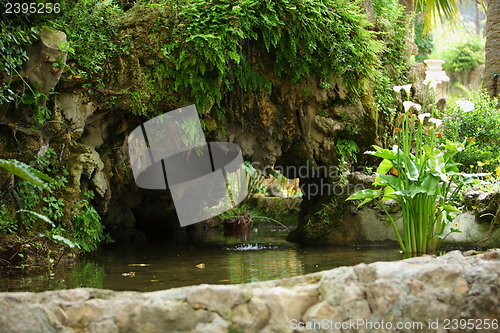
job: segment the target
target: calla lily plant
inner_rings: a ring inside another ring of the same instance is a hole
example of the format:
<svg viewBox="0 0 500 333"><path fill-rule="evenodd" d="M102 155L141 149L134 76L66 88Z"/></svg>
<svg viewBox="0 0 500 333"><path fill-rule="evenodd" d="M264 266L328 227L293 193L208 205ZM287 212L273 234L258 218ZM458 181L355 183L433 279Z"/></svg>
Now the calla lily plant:
<svg viewBox="0 0 500 333"><path fill-rule="evenodd" d="M386 213L395 232L399 245L404 253L420 254L432 252L438 250L447 235L444 235L445 226L452 221L459 211L453 204L454 200L464 185L474 181L476 177L486 174L467 174L459 172L458 167L453 158L457 153L464 149L464 144L447 141L443 146L438 146L437 139L441 134L441 120L434 118L434 107L432 106L430 112L425 112L426 104L425 99L422 107L418 104L408 101L403 103L405 110L398 119L398 126L394 132L396 144L390 150L374 145L374 151L368 151L364 153L382 158L381 162L376 171L377 176L374 182L376 189L365 189L350 196L347 200L363 200L358 207L372 201ZM393 218L381 202L389 199L397 200L402 206L403 234L401 235ZM462 232L457 229L451 228L451 232Z"/></svg>

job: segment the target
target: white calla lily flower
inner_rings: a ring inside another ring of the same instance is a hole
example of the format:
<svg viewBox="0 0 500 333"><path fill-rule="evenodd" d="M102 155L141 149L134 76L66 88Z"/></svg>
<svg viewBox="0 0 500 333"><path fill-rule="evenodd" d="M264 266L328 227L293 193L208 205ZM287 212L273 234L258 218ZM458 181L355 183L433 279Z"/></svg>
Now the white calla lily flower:
<svg viewBox="0 0 500 333"><path fill-rule="evenodd" d="M457 100L456 103L464 112L468 112L472 111L475 107L474 103L471 102L467 100Z"/></svg>
<svg viewBox="0 0 500 333"><path fill-rule="evenodd" d="M402 89L403 89L409 93L410 93L410 92L412 85L413 84L408 84L406 85L400 86L396 85L392 88L394 91L399 93Z"/></svg>
<svg viewBox="0 0 500 333"><path fill-rule="evenodd" d="M413 84L406 84L408 85L403 85L402 88L409 93L410 93L410 92L412 85Z"/></svg>
<svg viewBox="0 0 500 333"><path fill-rule="evenodd" d="M429 117L432 115L429 113L425 113L418 115L418 119L421 121L419 122L423 122L425 118Z"/></svg>
<svg viewBox="0 0 500 333"><path fill-rule="evenodd" d="M404 101L403 104L405 111L408 111L411 107L415 107L419 112L422 108L421 105L410 101Z"/></svg>
<svg viewBox="0 0 500 333"><path fill-rule="evenodd" d="M442 123L442 120L434 118L430 118L429 121L429 122L433 123L437 126L439 127Z"/></svg>
<svg viewBox="0 0 500 333"><path fill-rule="evenodd" d="M399 93L403 87L404 86L400 86L395 85L392 89L396 92Z"/></svg>

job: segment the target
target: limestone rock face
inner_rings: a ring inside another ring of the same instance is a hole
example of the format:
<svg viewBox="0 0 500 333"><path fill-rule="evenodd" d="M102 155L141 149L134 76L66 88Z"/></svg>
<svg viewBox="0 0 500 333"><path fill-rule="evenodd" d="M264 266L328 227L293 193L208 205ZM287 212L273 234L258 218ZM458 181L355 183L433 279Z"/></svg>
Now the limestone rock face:
<svg viewBox="0 0 500 333"><path fill-rule="evenodd" d="M301 83L292 83L288 79L276 77L269 73L273 83L273 89L268 93L261 92L242 96L235 95L228 98L243 98L241 108L228 110L226 129L227 139L239 145L244 155L254 162L260 163L262 167L275 165L280 166L292 165L297 168L303 165L308 167L323 166L337 166L341 156L336 146L336 141L339 136L355 142L363 151L378 141L378 117L371 104L360 98L353 98L338 79L331 90L321 89L319 79L311 76ZM366 158L359 154L360 161ZM287 174L291 177L299 177L298 175Z"/></svg>
<svg viewBox="0 0 500 333"><path fill-rule="evenodd" d="M27 332L90 332L94 333L143 332L249 332L408 332L498 332L500 313L500 249L482 254L464 256L460 251L454 251L440 257L426 255L396 262L379 262L335 269L292 278L239 285L200 285L146 293L127 292L93 289L78 289L29 293L0 293L0 325L2 333Z"/></svg>
<svg viewBox="0 0 500 333"><path fill-rule="evenodd" d="M61 42L66 42L66 34L61 31L45 28L41 32L39 41L34 45L27 46L27 52L29 59L24 65L24 69L28 76L29 83L38 90L44 94L48 94L57 84L62 73L65 62L66 62L67 52L61 50L59 46Z"/></svg>
<svg viewBox="0 0 500 333"><path fill-rule="evenodd" d="M134 227L154 233L177 228L176 215L171 202L165 193L136 191L138 202L134 207L125 207L123 194L129 195L133 181L127 149L127 135L136 127L153 115L167 112L180 106L169 104L177 92L171 91L155 92L155 84L151 74L155 69L162 68L164 56L159 45L165 42L159 39L163 35L169 35L168 27L161 33L152 34L151 29L157 22L160 13L144 6L136 5L119 20L121 37L133 39L135 47L130 49L130 54L121 54L109 60L102 70L102 87L90 89L79 89L67 80L59 86L61 93L56 100L56 108L69 125L70 142L77 140L98 152L104 165L92 177L91 186L99 195L100 214L107 213L102 223L123 234L120 238L126 239L124 232ZM261 168L273 166L337 166L341 157L336 143L339 137L355 142L362 152L378 141L379 125L378 117L369 90L363 97L357 96L343 85L340 78L332 74L331 88L324 89L319 78L312 75L297 83L293 82L289 76L278 77L270 70L264 73L273 84L270 90L227 93L222 103L227 112L220 120L208 111L200 117L207 126L205 132L207 141L221 141L239 144L246 159L259 164ZM262 57L264 63L275 61L273 55L262 51L258 46L251 50L255 57ZM74 169L81 168L81 162L73 157ZM359 164L365 160L364 154L359 154ZM286 176L296 177L292 172ZM118 223L124 215L123 224ZM74 192L79 189L76 182Z"/></svg>
<svg viewBox="0 0 500 333"><path fill-rule="evenodd" d="M87 119L92 116L93 112L97 109L97 105L88 99L86 95L82 93L63 93L56 96L55 101L56 108L61 112L66 121L70 122L71 133L73 138L77 139L83 134L86 124Z"/></svg>
<svg viewBox="0 0 500 333"><path fill-rule="evenodd" d="M171 199L164 191L128 191L134 184L127 147L127 137L133 129L153 117L193 102L166 82L171 82L162 75L167 67L176 64L166 58L164 46L171 42L174 11L163 13L154 6L146 6L138 2L118 19L118 40L133 41L130 47L123 47L123 52L109 57L99 73L87 78L61 71L67 55L62 51L65 37L57 32L44 30L38 43L32 49L26 68L32 84L38 83L45 94L55 88L58 94L52 97L49 105L53 108L52 118L47 121L46 141L60 154L62 163L68 166L71 176L64 200L73 204L84 190L89 189L98 192L94 201L106 227L115 230L124 240L133 227L155 233L178 228L177 218ZM227 111L216 115L210 107L201 115L204 125L207 142L214 141L232 142L240 146L246 160L259 163L261 169L275 165L286 167L285 176L304 178L296 174L297 168L336 167L344 157L338 143L341 139L360 148L356 154L358 165L363 165L369 157L361 153L380 141L380 123L373 99L372 87L368 87L363 94L357 94L347 88L338 73L331 73L328 83L314 72L295 83L292 73L277 76L270 64L276 61L274 51L266 51L262 41L257 40L248 51L250 57L263 64L262 74L270 81L269 89L222 91L223 96L220 107ZM301 208L305 215L320 194L307 194ZM125 197L136 194L135 206L124 205ZM40 73L36 72L39 63L44 63ZM304 183L313 182L320 179L303 179Z"/></svg>
<svg viewBox="0 0 500 333"><path fill-rule="evenodd" d="M74 185L79 187L80 180L82 175L86 176L91 182L98 193L103 197L106 193L108 186L104 174L103 175L104 164L101 159L99 154L92 148L82 144L75 144L72 150L73 154L67 166L69 172L70 180Z"/></svg>

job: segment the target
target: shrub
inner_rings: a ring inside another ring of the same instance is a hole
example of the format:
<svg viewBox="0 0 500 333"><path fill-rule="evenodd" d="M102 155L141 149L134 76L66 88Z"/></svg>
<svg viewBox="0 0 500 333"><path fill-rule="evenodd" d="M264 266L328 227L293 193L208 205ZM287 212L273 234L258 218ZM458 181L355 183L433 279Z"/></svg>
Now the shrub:
<svg viewBox="0 0 500 333"><path fill-rule="evenodd" d="M414 41L418 48L418 53L415 57L415 62L422 62L429 58L429 54L433 51L434 47L434 37L430 32L426 35L423 34L424 29L424 23L416 17L414 20Z"/></svg>
<svg viewBox="0 0 500 333"><path fill-rule="evenodd" d="M483 172L493 172L499 166L500 152L500 110L497 109L498 101L496 98L492 98L484 91L471 93L469 100L475 107L471 110L467 109L467 104L460 100L451 101L449 106L444 113L443 119L444 123L443 142L447 139L451 141L463 142L467 143L466 149L456 155L457 162L461 163L461 170L475 170L481 166Z"/></svg>
<svg viewBox="0 0 500 333"><path fill-rule="evenodd" d="M439 52L437 52L431 57L444 60L443 69L457 73L465 70L472 69L485 62L484 44L485 45L483 38L474 37L476 38L469 38L464 41L462 40L453 42L447 48L443 49Z"/></svg>
<svg viewBox="0 0 500 333"><path fill-rule="evenodd" d="M111 242L109 234L104 234L104 226L101 224L99 215L95 209L86 198L72 208L75 213L72 217L72 221L74 232L74 243L82 250L86 252L96 250L99 244L103 242ZM91 190L83 194L90 200L95 195Z"/></svg>
<svg viewBox="0 0 500 333"><path fill-rule="evenodd" d="M397 98L391 89L394 83L401 84L406 81L410 73L410 69L406 47L406 42L410 21L406 14L403 6L399 5L398 1L390 0L373 0L373 4L375 15L375 28L379 33L378 37L384 41L384 47L380 55L381 65L376 75L374 89L375 108L380 115L382 124L380 134L384 136L383 132L392 127L396 113Z"/></svg>

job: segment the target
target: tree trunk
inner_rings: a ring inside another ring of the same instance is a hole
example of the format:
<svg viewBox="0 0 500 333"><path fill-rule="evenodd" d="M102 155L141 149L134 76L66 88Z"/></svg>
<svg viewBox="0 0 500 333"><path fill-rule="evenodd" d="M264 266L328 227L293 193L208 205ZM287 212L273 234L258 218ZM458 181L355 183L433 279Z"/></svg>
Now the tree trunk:
<svg viewBox="0 0 500 333"><path fill-rule="evenodd" d="M362 6L364 7L368 20L372 23L375 23L375 14L373 5L372 0L363 0L362 2Z"/></svg>
<svg viewBox="0 0 500 333"><path fill-rule="evenodd" d="M480 27L479 8L479 4L477 0L473 0L474 19L475 31L475 32L478 37L480 34Z"/></svg>
<svg viewBox="0 0 500 333"><path fill-rule="evenodd" d="M486 41L485 52L486 59L485 60L485 67L483 87L486 89L491 96L498 96L500 93L499 79L500 73L500 0L490 0L488 5L486 14L487 20L485 30Z"/></svg>
<svg viewBox="0 0 500 333"><path fill-rule="evenodd" d="M413 15L414 13L414 9L413 0L398 0L399 4L405 7L405 10L408 15Z"/></svg>

